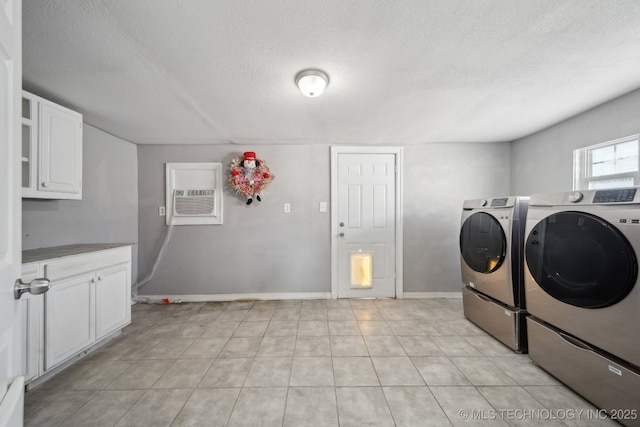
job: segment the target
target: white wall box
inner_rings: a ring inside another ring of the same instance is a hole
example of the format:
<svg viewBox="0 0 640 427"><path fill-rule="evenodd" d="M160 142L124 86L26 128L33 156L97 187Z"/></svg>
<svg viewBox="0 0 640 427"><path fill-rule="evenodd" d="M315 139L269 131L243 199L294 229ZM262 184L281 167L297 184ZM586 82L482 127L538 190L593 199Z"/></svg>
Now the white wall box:
<svg viewBox="0 0 640 427"><path fill-rule="evenodd" d="M166 225L202 225L223 224L223 187L224 183L222 175L223 164L219 163L166 163ZM175 208L182 206L183 211ZM173 201L177 202L175 207Z"/></svg>
<svg viewBox="0 0 640 427"><path fill-rule="evenodd" d="M26 382L31 382L41 377L48 378L48 373L54 373L67 362L84 354L92 348L116 334L131 321L131 246L123 246L98 251L39 261L23 265L23 281L31 280L36 277L46 277L51 281L48 293L34 296L29 294L23 294L21 308L23 344L26 348L27 359L25 364Z"/></svg>
<svg viewBox="0 0 640 427"><path fill-rule="evenodd" d="M82 199L82 115L45 99L27 92L23 91L22 102L22 198L74 199Z"/></svg>

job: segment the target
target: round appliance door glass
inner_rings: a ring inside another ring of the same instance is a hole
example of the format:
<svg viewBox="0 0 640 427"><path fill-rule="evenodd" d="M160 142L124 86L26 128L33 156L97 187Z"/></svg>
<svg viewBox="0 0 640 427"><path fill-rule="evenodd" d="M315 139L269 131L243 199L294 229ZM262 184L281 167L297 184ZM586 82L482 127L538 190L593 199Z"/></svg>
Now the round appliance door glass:
<svg viewBox="0 0 640 427"><path fill-rule="evenodd" d="M574 306L586 308L601 308L615 304L627 296L636 282L638 266L636 256L629 242L621 232L604 219L587 213L570 211L555 214L547 217L538 223L531 231L526 241L525 250L526 261L530 272L537 283L544 291L556 299Z"/></svg>
<svg viewBox="0 0 640 427"><path fill-rule="evenodd" d="M476 272L485 273L490 273L496 271L503 263L506 253L507 246L505 234L499 222L492 216L483 212L479 212L473 214L465 220L462 226L460 236L460 249L462 257L467 265Z"/></svg>

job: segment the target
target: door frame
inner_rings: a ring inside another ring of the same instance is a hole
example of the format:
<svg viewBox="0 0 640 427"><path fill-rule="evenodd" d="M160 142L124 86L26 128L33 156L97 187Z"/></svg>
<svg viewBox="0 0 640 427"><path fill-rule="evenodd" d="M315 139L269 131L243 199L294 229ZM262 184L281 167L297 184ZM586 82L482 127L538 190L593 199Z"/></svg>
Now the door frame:
<svg viewBox="0 0 640 427"><path fill-rule="evenodd" d="M338 299L338 282L339 278L338 267L338 182L338 157L342 154L393 154L395 158L395 254L395 298L403 298L403 172L403 147L367 146L331 146L331 160L330 164L331 174L331 224L330 228L331 238L331 299Z"/></svg>
<svg viewBox="0 0 640 427"><path fill-rule="evenodd" d="M7 119L0 131L0 144L5 145L0 169L2 193L7 198L0 210L0 226L2 238L6 240L6 246L0 247L0 336L0 425L13 427L22 426L24 415L24 373L22 367L26 357L20 344L22 330L18 313L19 303L14 297L14 281L21 277L22 246L21 219L22 214L21 189L22 151L21 147L22 123L21 105L22 73L22 1L18 0L2 1L3 6L0 11L0 65L3 75L0 81L2 92L6 92L6 104L1 100L0 116Z"/></svg>

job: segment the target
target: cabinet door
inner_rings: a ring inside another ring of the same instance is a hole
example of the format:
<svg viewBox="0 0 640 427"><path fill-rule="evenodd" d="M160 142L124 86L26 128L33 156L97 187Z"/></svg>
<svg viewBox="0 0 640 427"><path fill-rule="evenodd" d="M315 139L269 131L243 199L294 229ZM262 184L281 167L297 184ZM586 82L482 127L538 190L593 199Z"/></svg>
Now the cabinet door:
<svg viewBox="0 0 640 427"><path fill-rule="evenodd" d="M95 326L94 289L95 275L92 273L53 283L50 289L45 295L45 312L46 322L45 343L46 348L45 357L45 371L64 361L95 342Z"/></svg>
<svg viewBox="0 0 640 427"><path fill-rule="evenodd" d="M23 197L32 197L36 194L38 178L37 173L38 160L37 151L37 128L38 116L37 101L35 96L23 91L22 100L22 194Z"/></svg>
<svg viewBox="0 0 640 427"><path fill-rule="evenodd" d="M26 356L24 360L23 371L25 375L25 383L28 383L40 375L42 358L41 339L43 321L42 317L44 310L43 303L44 295L32 295L27 293L22 296L19 302L19 310L21 323L22 343L24 347Z"/></svg>
<svg viewBox="0 0 640 427"><path fill-rule="evenodd" d="M127 263L114 266L107 269L100 270L97 275L96 284L96 339L99 339L116 330L130 323L131 317L130 288L131 264Z"/></svg>
<svg viewBox="0 0 640 427"><path fill-rule="evenodd" d="M38 185L38 191L66 193L81 195L82 166L82 116L79 114L60 106L42 101L39 107L39 157L40 173Z"/></svg>
<svg viewBox="0 0 640 427"><path fill-rule="evenodd" d="M28 383L39 376L41 370L42 360L42 335L43 331L44 295L33 295L29 293L24 293L18 302L20 343L23 348L23 353L25 357L22 361L22 371L25 376L25 383ZM38 263L23 265L22 272L22 281L29 282L41 276Z"/></svg>

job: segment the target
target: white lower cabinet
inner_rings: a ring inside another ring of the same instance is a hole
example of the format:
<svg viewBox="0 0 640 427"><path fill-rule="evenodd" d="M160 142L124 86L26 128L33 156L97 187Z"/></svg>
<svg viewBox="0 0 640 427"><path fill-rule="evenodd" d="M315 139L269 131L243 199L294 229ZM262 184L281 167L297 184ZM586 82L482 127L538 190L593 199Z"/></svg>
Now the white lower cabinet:
<svg viewBox="0 0 640 427"><path fill-rule="evenodd" d="M98 272L96 279L96 339L100 339L114 331L121 328L130 323L131 317L131 292L130 281L131 273L130 264L121 264Z"/></svg>
<svg viewBox="0 0 640 427"><path fill-rule="evenodd" d="M95 301L94 274L87 274L69 279L51 283L51 287L45 296L45 370L51 369L94 343L96 338L95 325L95 311L94 307Z"/></svg>
<svg viewBox="0 0 640 427"><path fill-rule="evenodd" d="M47 293L39 295L24 294L21 301L22 332L24 336L23 344L27 358L25 365L27 381L32 381L88 350L100 341L130 323L131 317L131 246L125 246L42 261L23 265L23 281L43 276L50 280L50 288Z"/></svg>

